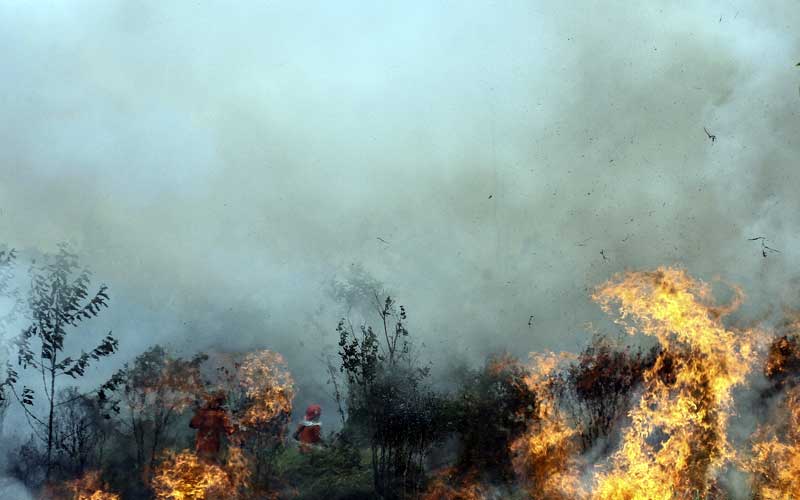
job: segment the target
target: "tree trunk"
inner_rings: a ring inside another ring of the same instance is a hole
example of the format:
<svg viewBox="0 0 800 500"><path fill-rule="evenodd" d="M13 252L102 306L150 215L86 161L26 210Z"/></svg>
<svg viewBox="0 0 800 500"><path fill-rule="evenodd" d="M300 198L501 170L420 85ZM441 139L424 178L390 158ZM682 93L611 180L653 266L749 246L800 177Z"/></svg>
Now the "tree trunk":
<svg viewBox="0 0 800 500"><path fill-rule="evenodd" d="M53 358L51 362L51 376L50 383L49 406L48 427L47 450L47 459L45 480L48 482L51 476L52 464L53 430L55 391L55 353L53 353Z"/></svg>

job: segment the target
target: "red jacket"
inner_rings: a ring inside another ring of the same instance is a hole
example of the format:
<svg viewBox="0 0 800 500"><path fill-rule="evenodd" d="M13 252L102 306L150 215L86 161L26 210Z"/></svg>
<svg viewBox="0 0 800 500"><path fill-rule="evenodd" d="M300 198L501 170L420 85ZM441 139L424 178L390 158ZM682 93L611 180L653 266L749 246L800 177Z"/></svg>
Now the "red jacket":
<svg viewBox="0 0 800 500"><path fill-rule="evenodd" d="M319 423L311 422L304 422L299 424L295 434L295 439L304 444L315 444L321 442L321 426Z"/></svg>

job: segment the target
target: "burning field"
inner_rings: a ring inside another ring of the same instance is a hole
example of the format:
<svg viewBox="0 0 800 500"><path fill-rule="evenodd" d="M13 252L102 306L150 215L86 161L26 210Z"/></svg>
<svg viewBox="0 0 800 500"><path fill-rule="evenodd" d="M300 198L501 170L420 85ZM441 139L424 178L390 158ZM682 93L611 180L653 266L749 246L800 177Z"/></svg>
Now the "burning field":
<svg viewBox="0 0 800 500"><path fill-rule="evenodd" d="M800 273L794 265L800 257L800 1L680 1L515 0L319 1L0 0L0 500L800 500Z"/></svg>
<svg viewBox="0 0 800 500"><path fill-rule="evenodd" d="M709 286L675 267L619 275L597 288L591 297L624 331L618 339L596 334L580 353L532 353L522 361L507 353L487 360L486 366L462 373L455 389L441 390L429 381L430 368L417 364L405 309L388 296L378 303L378 327L339 322L338 359L329 360L331 387L341 425L328 432L321 432L319 405L310 406L301 420L294 411L295 383L283 356L272 351L200 354L186 361L157 346L141 355L90 396L62 391L56 401L52 428L36 415L31 392L16 387L17 372L11 369L4 387L40 425L54 436L49 450L34 438L21 446L11 471L42 498L94 500L136 498L173 500L283 498L410 498L468 500L501 498L639 500L753 498L786 500L800 497L800 324L789 311L780 326L737 326L731 318L746 298L737 287L723 287L732 298L722 305Z"/></svg>

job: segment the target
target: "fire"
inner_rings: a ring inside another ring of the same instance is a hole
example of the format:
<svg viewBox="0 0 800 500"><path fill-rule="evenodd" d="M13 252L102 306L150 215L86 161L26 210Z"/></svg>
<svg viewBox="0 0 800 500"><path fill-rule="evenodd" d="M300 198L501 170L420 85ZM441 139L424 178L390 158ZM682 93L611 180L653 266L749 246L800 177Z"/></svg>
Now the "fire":
<svg viewBox="0 0 800 500"><path fill-rule="evenodd" d="M756 435L750 469L753 473L753 489L758 498L766 500L790 500L800 497L800 385L790 390L778 410L777 416L783 425L760 429Z"/></svg>
<svg viewBox="0 0 800 500"><path fill-rule="evenodd" d="M745 466L752 474L752 490L761 498L768 500L787 500L800 497L800 387L798 377L800 373L800 340L796 333L800 328L796 312L790 312L790 319L783 326L787 334L775 339L770 346L764 373L772 384L772 389L767 395L788 388L766 424L759 428L752 438L752 458Z"/></svg>
<svg viewBox="0 0 800 500"><path fill-rule="evenodd" d="M225 392L227 399L226 405L236 426L242 431L262 428L277 421L279 416L287 416L291 414L294 391L294 382L283 356L268 349L249 353L241 358L237 355L226 354L218 355L216 381L213 390Z"/></svg>
<svg viewBox="0 0 800 500"><path fill-rule="evenodd" d="M229 446L225 468L229 480L234 489L235 494L229 495L234 498L236 495L245 496L250 487L251 471L251 467L250 462L241 447L237 446Z"/></svg>
<svg viewBox="0 0 800 500"><path fill-rule="evenodd" d="M88 496L84 495L78 495L75 500L120 500L120 496L115 494L97 490Z"/></svg>
<svg viewBox="0 0 800 500"><path fill-rule="evenodd" d="M267 424L281 414L289 415L292 409L293 387L294 383L285 361L281 354L267 350L247 354L244 359L239 369L239 378L247 399L251 402L247 407L241 417L241 424L248 427L256 427Z"/></svg>
<svg viewBox="0 0 800 500"><path fill-rule="evenodd" d="M201 460L193 453L186 451L178 453L168 451L162 462L157 469L152 483L157 499L186 500L194 500L224 498L227 491L231 490L231 485L227 474L223 468L215 464Z"/></svg>
<svg viewBox="0 0 800 500"><path fill-rule="evenodd" d="M456 479L457 474L454 468L446 468L436 474L430 485L422 498L424 500L485 500L488 496L485 488L476 481L473 474L469 474L460 479Z"/></svg>
<svg viewBox="0 0 800 500"><path fill-rule="evenodd" d="M250 465L246 457L239 447L229 446L226 463L221 465L198 458L193 452L185 451L178 453L168 451L156 471L152 484L157 499L184 500L209 500L239 498L245 497L249 487Z"/></svg>
<svg viewBox="0 0 800 500"><path fill-rule="evenodd" d="M503 353L492 357L488 363L487 370L494 376L499 376L518 367L520 363L516 358L507 353Z"/></svg>
<svg viewBox="0 0 800 500"><path fill-rule="evenodd" d="M624 432L621 448L612 456L611 471L597 473L595 497L603 499L647 499L704 498L711 493L717 474L724 465L736 457L727 439L727 424L731 413L732 389L743 383L756 358L756 343L762 335L754 331L737 332L727 329L722 322L723 317L737 308L744 295L735 288L735 299L729 307L715 307L710 287L689 277L683 269L661 268L654 272L630 272L600 287L593 297L607 313L616 305L620 312L620 322L631 335L637 331L656 337L662 348L654 366L644 374L645 391L638 406L630 412L631 424Z"/></svg>
<svg viewBox="0 0 800 500"><path fill-rule="evenodd" d="M87 500L120 500L120 496L116 494L105 491L106 487L101 479L99 471L91 471L86 473L81 477L77 479L65 482L55 487L46 488L42 498L54 499Z"/></svg>
<svg viewBox="0 0 800 500"><path fill-rule="evenodd" d="M516 472L529 484L531 493L551 499L573 499L585 496L579 480L581 465L578 458L577 430L569 424L558 408L556 369L565 362L574 359L574 355L567 353L534 354L532 356L533 371L526 377L525 382L537 396L537 404L536 413L526 432L511 445Z"/></svg>
<svg viewBox="0 0 800 500"><path fill-rule="evenodd" d="M773 383L774 389L781 389L789 382L797 383L797 380L793 380L800 372L800 339L795 333L800 330L800 320L797 319L797 313L789 311L793 318L783 325L783 331L787 333L775 339L770 346L764 371L764 375Z"/></svg>

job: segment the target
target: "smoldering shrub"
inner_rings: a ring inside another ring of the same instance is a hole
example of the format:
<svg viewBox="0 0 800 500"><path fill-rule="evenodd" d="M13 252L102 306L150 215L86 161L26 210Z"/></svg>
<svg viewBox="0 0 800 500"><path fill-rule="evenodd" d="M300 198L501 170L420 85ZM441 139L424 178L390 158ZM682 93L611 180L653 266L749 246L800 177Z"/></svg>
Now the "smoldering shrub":
<svg viewBox="0 0 800 500"><path fill-rule="evenodd" d="M477 471L488 481L508 482L514 478L510 449L511 443L525 431L528 420L535 417L537 397L524 381L528 370L515 358L507 353L490 357L482 369L468 371L459 383L460 388L453 399L453 431L457 438L458 448L455 472L462 475L473 474Z"/></svg>

